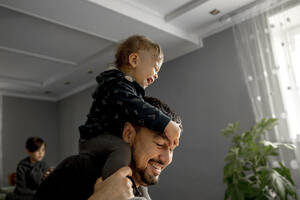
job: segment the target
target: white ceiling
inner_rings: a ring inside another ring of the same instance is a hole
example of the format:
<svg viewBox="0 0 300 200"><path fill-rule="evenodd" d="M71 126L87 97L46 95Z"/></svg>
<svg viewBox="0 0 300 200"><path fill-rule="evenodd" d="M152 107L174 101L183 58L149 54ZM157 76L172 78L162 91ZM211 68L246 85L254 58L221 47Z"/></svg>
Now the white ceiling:
<svg viewBox="0 0 300 200"><path fill-rule="evenodd" d="M96 84L95 79L96 75L105 69L107 65L113 61L114 52L117 42L133 34L145 35L157 42L163 47L165 55L167 61L178 57L202 47L202 39L208 36L226 28L231 25L224 20L220 20L240 13L247 8L261 0L50 0L46 1L36 0L0 0L0 94L35 98L56 101L80 91ZM220 14L213 16L209 12L215 9L221 10Z"/></svg>

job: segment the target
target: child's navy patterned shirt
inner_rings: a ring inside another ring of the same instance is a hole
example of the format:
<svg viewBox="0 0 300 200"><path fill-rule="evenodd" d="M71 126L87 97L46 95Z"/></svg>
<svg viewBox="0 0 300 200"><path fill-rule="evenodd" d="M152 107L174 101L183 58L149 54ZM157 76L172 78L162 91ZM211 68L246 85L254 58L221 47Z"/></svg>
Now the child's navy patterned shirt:
<svg viewBox="0 0 300 200"><path fill-rule="evenodd" d="M163 134L165 128L171 119L159 110L146 102L144 100L145 91L138 83L129 76L115 68L103 72L96 78L98 85L92 96L93 98L93 102L85 124L79 127L81 139L88 139L101 134L113 134L120 137L122 133L125 122L129 122L138 126L143 126Z"/></svg>

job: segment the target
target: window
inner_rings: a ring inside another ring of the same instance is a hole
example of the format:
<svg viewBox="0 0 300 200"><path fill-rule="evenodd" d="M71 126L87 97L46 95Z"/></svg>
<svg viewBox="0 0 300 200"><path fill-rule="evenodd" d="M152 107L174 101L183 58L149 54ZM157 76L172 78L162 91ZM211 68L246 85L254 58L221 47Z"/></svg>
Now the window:
<svg viewBox="0 0 300 200"><path fill-rule="evenodd" d="M300 6L298 6L293 8L277 14L270 17L269 22L271 30L271 37L276 66L275 68L277 72L279 83L280 81L280 88L282 95L284 105L286 112L286 116L289 130L289 134L292 139L300 138L300 92L299 94L300 86L300 14Z"/></svg>

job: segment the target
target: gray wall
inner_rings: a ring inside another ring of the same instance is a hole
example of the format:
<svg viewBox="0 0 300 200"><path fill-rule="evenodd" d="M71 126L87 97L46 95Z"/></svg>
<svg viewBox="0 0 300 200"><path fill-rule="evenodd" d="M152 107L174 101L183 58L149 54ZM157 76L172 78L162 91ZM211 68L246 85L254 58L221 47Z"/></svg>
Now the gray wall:
<svg viewBox="0 0 300 200"><path fill-rule="evenodd" d="M87 114L91 105L92 101L91 95L95 88L91 88L84 91L66 98L63 100L58 102L58 111L59 131L60 151L61 149L60 155L60 159L63 159L68 156L78 153L78 146L79 134L78 127L85 122Z"/></svg>
<svg viewBox="0 0 300 200"><path fill-rule="evenodd" d="M184 131L180 142L180 146L174 153L174 157L172 165L163 172L159 184L149 189L153 199L159 200L168 199L178 200L185 199L205 199L219 200L224 198L225 185L222 182L224 158L229 146L229 142L220 135L220 130L230 122L240 121L242 129L248 128L254 124L254 117L246 86L244 82L241 69L239 67L236 49L235 48L232 30L228 29L204 40L204 47L196 51L167 63L163 66L157 82L146 92L163 100L182 115L183 119Z"/></svg>
<svg viewBox="0 0 300 200"><path fill-rule="evenodd" d="M27 156L25 152L25 142L28 137L33 136L38 136L44 139L47 146L45 160L50 166L57 164L59 152L58 140L57 117L56 119L57 111L57 106L55 102L28 99L3 96L2 131L3 168L4 174L4 180L1 181L6 185L7 183L7 178L8 174L16 170L16 166L20 160Z"/></svg>

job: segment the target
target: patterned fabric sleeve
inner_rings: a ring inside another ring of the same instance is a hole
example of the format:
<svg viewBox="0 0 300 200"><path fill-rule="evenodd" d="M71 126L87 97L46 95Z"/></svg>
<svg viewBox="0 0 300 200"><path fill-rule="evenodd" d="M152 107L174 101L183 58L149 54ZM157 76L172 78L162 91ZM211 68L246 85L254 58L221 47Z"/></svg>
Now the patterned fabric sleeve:
<svg viewBox="0 0 300 200"><path fill-rule="evenodd" d="M155 107L149 104L143 100L142 96L138 96L133 85L129 82L121 81L114 81L109 84L110 89L109 98L113 106L122 111L125 116L126 120L129 119L129 121L138 125L143 126L163 134L166 126L170 122L170 118Z"/></svg>

